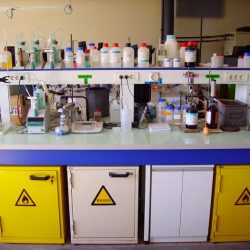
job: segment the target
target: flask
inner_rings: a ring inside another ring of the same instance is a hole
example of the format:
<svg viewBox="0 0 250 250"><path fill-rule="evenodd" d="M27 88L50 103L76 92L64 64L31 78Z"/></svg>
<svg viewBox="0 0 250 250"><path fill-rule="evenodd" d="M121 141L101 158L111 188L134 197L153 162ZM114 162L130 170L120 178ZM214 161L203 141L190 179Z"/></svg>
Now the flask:
<svg viewBox="0 0 250 250"><path fill-rule="evenodd" d="M138 67L149 67L149 50L146 45L146 43L142 43L141 42L140 47L138 50Z"/></svg>
<svg viewBox="0 0 250 250"><path fill-rule="evenodd" d="M83 47L78 47L78 49L76 55L76 62L77 68L84 68L85 64L85 56L83 51Z"/></svg>
<svg viewBox="0 0 250 250"><path fill-rule="evenodd" d="M246 52L244 53L243 62L243 68L250 68L250 52Z"/></svg>
<svg viewBox="0 0 250 250"><path fill-rule="evenodd" d="M123 67L134 67L134 50L131 46L131 43L126 43L126 45L123 49L122 54L123 63Z"/></svg>
<svg viewBox="0 0 250 250"><path fill-rule="evenodd" d="M157 122L164 122L164 118L163 113L165 109L166 104L165 103L165 99L160 99L157 104L156 107L156 118Z"/></svg>
<svg viewBox="0 0 250 250"><path fill-rule="evenodd" d="M5 47L3 51L0 54L1 69L11 69L12 67L12 57L11 53L7 50L7 47Z"/></svg>
<svg viewBox="0 0 250 250"><path fill-rule="evenodd" d="M121 67L121 48L120 48L118 43L113 43L113 47L110 50L110 67Z"/></svg>
<svg viewBox="0 0 250 250"><path fill-rule="evenodd" d="M197 51L195 47L193 46L193 42L188 42L188 46L185 49L185 67L195 67L196 65L196 55Z"/></svg>
<svg viewBox="0 0 250 250"><path fill-rule="evenodd" d="M169 58L178 58L179 54L178 47L178 43L177 43L175 35L167 35L166 38L165 47L168 59Z"/></svg>
<svg viewBox="0 0 250 250"><path fill-rule="evenodd" d="M218 125L218 110L215 103L213 99L212 99L208 108L207 107L206 118L206 127L212 129L216 129Z"/></svg>
<svg viewBox="0 0 250 250"><path fill-rule="evenodd" d="M217 53L214 53L212 57L211 58L211 68L218 68L219 66L219 59L217 55Z"/></svg>
<svg viewBox="0 0 250 250"><path fill-rule="evenodd" d="M198 109L196 103L192 102L186 110L186 118L185 125L186 123L186 128L191 129L197 129L198 119Z"/></svg>
<svg viewBox="0 0 250 250"><path fill-rule="evenodd" d="M243 56L239 56L238 58L237 65L238 68L243 68Z"/></svg>
<svg viewBox="0 0 250 250"><path fill-rule="evenodd" d="M163 62L165 57L166 59L167 55L167 52L166 52L164 44L159 44L157 49L156 52L156 62L158 67L163 67Z"/></svg>
<svg viewBox="0 0 250 250"><path fill-rule="evenodd" d="M109 67L110 63L109 65L110 58L109 60L110 55L110 51L108 43L104 43L102 49L100 51L100 56L101 66L102 68L106 68Z"/></svg>
<svg viewBox="0 0 250 250"><path fill-rule="evenodd" d="M74 61L73 56L72 49L71 47L67 47L65 50L65 57L64 61L65 65L65 68L73 68L73 63Z"/></svg>
<svg viewBox="0 0 250 250"><path fill-rule="evenodd" d="M85 55L84 63L85 61L85 66L84 64L85 68L89 68L91 65L90 50L89 49L85 49L84 53L85 51L84 55Z"/></svg>
<svg viewBox="0 0 250 250"><path fill-rule="evenodd" d="M92 67L100 67L100 54L99 50L96 49L96 46L94 46L93 49L90 50L91 68Z"/></svg>

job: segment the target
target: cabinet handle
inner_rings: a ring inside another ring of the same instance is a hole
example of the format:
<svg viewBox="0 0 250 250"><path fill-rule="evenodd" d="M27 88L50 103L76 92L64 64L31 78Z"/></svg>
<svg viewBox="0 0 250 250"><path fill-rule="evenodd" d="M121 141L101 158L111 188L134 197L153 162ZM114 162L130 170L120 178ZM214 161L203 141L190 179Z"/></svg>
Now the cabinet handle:
<svg viewBox="0 0 250 250"><path fill-rule="evenodd" d="M114 178L118 177L119 178L124 178L128 177L130 173L128 172L123 173L119 173L109 172L109 176Z"/></svg>
<svg viewBox="0 0 250 250"><path fill-rule="evenodd" d="M50 176L48 175L44 176L40 176L30 175L30 180L38 180L45 181L50 179Z"/></svg>

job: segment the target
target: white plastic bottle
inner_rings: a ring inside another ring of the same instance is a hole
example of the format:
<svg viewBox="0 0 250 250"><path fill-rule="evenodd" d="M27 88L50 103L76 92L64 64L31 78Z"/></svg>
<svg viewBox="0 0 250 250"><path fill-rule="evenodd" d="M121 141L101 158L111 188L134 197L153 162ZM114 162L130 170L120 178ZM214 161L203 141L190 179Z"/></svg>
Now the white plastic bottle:
<svg viewBox="0 0 250 250"><path fill-rule="evenodd" d="M219 66L219 59L217 55L217 53L214 53L212 57L211 58L211 68L218 68Z"/></svg>
<svg viewBox="0 0 250 250"><path fill-rule="evenodd" d="M124 106L122 110L121 108L121 115L120 119L121 121L121 128L124 132L125 131L131 130L132 126L132 122L131 115L132 113L130 109L125 105Z"/></svg>
<svg viewBox="0 0 250 250"><path fill-rule="evenodd" d="M94 46L93 49L90 50L91 68L92 67L100 67L100 54L99 50L96 49L96 46Z"/></svg>
<svg viewBox="0 0 250 250"><path fill-rule="evenodd" d="M140 47L138 50L138 67L149 67L149 50L146 45L146 43L142 43L141 42Z"/></svg>
<svg viewBox="0 0 250 250"><path fill-rule="evenodd" d="M238 58L237 65L238 68L243 68L243 56L239 56Z"/></svg>
<svg viewBox="0 0 250 250"><path fill-rule="evenodd" d="M181 67L184 67L185 63L185 50L187 46L187 42L182 42L181 44L180 42L180 46L179 53L180 63Z"/></svg>
<svg viewBox="0 0 250 250"><path fill-rule="evenodd" d="M164 117L163 113L165 109L166 106L165 99L160 99L157 104L156 107L156 121L159 122L164 122Z"/></svg>
<svg viewBox="0 0 250 250"><path fill-rule="evenodd" d="M108 43L104 43L102 49L100 51L100 55L101 67L104 68L108 68L110 65L110 49Z"/></svg>
<svg viewBox="0 0 250 250"><path fill-rule="evenodd" d="M134 67L134 50L131 46L131 43L126 43L126 45L123 49L122 53L123 67Z"/></svg>
<svg viewBox="0 0 250 250"><path fill-rule="evenodd" d="M91 64L90 51L89 49L85 49L85 55L84 53L85 57L85 61L84 59L85 64L84 67L87 68L91 67Z"/></svg>
<svg viewBox="0 0 250 250"><path fill-rule="evenodd" d="M65 50L65 57L64 61L65 65L65 68L73 68L73 63L74 61L72 49L71 47L67 47Z"/></svg>
<svg viewBox="0 0 250 250"><path fill-rule="evenodd" d="M113 68L120 67L121 67L121 48L120 48L118 43L113 43L113 47L110 50L110 67L115 67Z"/></svg>
<svg viewBox="0 0 250 250"><path fill-rule="evenodd" d="M77 68L84 68L85 64L85 55L83 51L83 47L78 47L78 49L76 55L76 62Z"/></svg>
<svg viewBox="0 0 250 250"><path fill-rule="evenodd" d="M244 53L243 62L243 68L250 68L250 52L246 52Z"/></svg>
<svg viewBox="0 0 250 250"><path fill-rule="evenodd" d="M178 43L177 43L175 35L167 35L166 37L165 48L167 52L167 57L170 58L178 58L179 56Z"/></svg>

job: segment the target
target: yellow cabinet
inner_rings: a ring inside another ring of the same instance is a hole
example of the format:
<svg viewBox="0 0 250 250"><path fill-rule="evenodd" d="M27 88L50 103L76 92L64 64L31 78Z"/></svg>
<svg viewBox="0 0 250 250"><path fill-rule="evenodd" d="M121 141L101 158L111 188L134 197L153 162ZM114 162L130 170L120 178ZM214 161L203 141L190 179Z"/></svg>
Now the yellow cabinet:
<svg viewBox="0 0 250 250"><path fill-rule="evenodd" d="M1 165L0 170L0 227L0 242L17 243L64 243L64 221L63 198L62 171L61 167L48 167L44 166L34 167L25 167L21 166L15 167L10 166L6 167Z"/></svg>
<svg viewBox="0 0 250 250"><path fill-rule="evenodd" d="M218 166L216 169L216 181L214 191L213 211L212 216L211 233L210 238L212 242L241 241L250 241L250 223L249 225L250 217L250 166Z"/></svg>

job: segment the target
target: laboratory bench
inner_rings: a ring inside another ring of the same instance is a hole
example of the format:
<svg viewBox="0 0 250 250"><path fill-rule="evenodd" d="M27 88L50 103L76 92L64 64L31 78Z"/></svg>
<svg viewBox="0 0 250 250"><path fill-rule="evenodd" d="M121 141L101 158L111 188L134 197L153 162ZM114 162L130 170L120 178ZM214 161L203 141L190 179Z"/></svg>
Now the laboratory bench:
<svg viewBox="0 0 250 250"><path fill-rule="evenodd" d="M206 137L202 132L196 133L182 133L178 127L173 126L172 132L160 132L150 133L148 129L133 129L129 131L115 131L108 129L104 129L102 133L94 134L70 134L63 136L56 136L53 131L43 134L23 134L17 129L13 129L0 136L0 165L73 165L78 166L91 165L95 166L106 165L112 166L113 165L158 165L201 164L250 164L250 136L249 132L243 129L238 132L211 133Z"/></svg>

